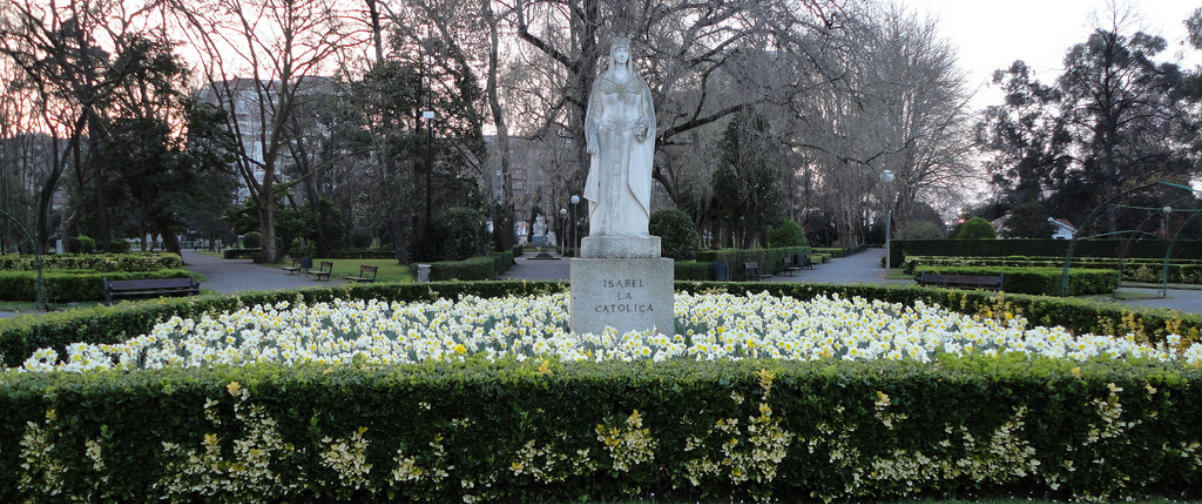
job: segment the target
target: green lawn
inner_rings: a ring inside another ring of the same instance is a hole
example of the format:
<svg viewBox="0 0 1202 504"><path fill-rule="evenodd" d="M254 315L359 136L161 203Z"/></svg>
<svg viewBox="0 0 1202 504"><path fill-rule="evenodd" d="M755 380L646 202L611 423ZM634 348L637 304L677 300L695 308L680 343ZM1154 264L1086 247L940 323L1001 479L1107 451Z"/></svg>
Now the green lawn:
<svg viewBox="0 0 1202 504"><path fill-rule="evenodd" d="M379 267L376 282L414 282L414 274L408 266L398 264L395 259L345 259L313 258L314 269L318 268L323 261L334 262L333 271L330 276L330 280L340 280L347 276L358 276L360 265L374 266ZM285 260L274 264L275 267L289 266L292 262Z"/></svg>
<svg viewBox="0 0 1202 504"><path fill-rule="evenodd" d="M916 275L907 273L902 269L892 269L887 272L886 279L914 279Z"/></svg>

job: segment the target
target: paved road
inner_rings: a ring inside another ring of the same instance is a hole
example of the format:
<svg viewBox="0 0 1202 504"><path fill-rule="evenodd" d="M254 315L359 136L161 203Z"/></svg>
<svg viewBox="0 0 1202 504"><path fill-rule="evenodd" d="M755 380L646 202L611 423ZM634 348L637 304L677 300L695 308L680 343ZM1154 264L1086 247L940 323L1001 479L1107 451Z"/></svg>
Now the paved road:
<svg viewBox="0 0 1202 504"><path fill-rule="evenodd" d="M308 286L338 284L342 280L318 281L314 280L301 273L291 274L278 268L255 264L251 259L237 259L229 260L185 250L182 255L187 269L203 274L208 279L200 285L203 290L211 290L223 293L231 293L250 290L264 290L291 289Z"/></svg>

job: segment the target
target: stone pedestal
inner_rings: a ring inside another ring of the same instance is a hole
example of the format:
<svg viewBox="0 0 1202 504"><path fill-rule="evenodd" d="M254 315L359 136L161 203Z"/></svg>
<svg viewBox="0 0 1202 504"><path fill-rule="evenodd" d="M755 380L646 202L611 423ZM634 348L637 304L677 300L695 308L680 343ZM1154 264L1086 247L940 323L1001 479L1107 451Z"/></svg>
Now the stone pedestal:
<svg viewBox="0 0 1202 504"><path fill-rule="evenodd" d="M588 258L661 258L661 237L648 235L642 236L602 236L589 236L582 238L580 256Z"/></svg>
<svg viewBox="0 0 1202 504"><path fill-rule="evenodd" d="M571 329L573 333L601 333L607 325L616 328L620 334L633 330L640 331L651 329L670 336L675 333L673 312L674 278L674 260L666 258L615 258L573 258L570 267L571 299Z"/></svg>

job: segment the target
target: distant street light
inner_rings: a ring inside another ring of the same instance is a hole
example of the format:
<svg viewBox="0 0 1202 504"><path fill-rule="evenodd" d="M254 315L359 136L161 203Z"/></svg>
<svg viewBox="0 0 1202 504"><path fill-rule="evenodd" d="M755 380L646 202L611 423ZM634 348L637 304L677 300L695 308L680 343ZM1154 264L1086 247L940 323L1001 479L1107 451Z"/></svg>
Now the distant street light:
<svg viewBox="0 0 1202 504"><path fill-rule="evenodd" d="M892 207L891 186L894 176L892 170L884 170L880 176L880 180L886 185L885 197L886 201L887 213L885 235L885 246L886 250L885 261L886 277L891 269L891 243L890 239L891 225L891 213Z"/></svg>
<svg viewBox="0 0 1202 504"><path fill-rule="evenodd" d="M572 237L572 252L573 256L578 255L579 242L578 229L576 218L576 209L581 200L578 195L573 195L570 197L571 207L571 218L570 233Z"/></svg>
<svg viewBox="0 0 1202 504"><path fill-rule="evenodd" d="M558 231L564 235L562 236L556 236L559 243L561 251L561 256L565 248L565 243L569 235L561 224ZM560 221L561 223L566 221L568 217L568 210L565 208L561 208L560 212Z"/></svg>

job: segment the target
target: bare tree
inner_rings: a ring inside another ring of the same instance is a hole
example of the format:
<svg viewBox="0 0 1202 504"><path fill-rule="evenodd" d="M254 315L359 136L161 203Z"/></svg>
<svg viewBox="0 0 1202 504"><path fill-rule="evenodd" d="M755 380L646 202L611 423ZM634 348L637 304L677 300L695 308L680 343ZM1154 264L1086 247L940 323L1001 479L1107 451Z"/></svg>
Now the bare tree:
<svg viewBox="0 0 1202 504"><path fill-rule="evenodd" d="M262 241L262 260L274 262L278 254L276 239L276 215L277 195L273 186L279 176L279 164L286 151L290 116L307 81L327 68L336 53L357 42L344 28L335 0L210 0L196 1L170 0L165 4L172 19L189 42L204 52L200 70L206 85L205 93L229 113L229 125L239 144L238 168L251 195L258 202Z"/></svg>

